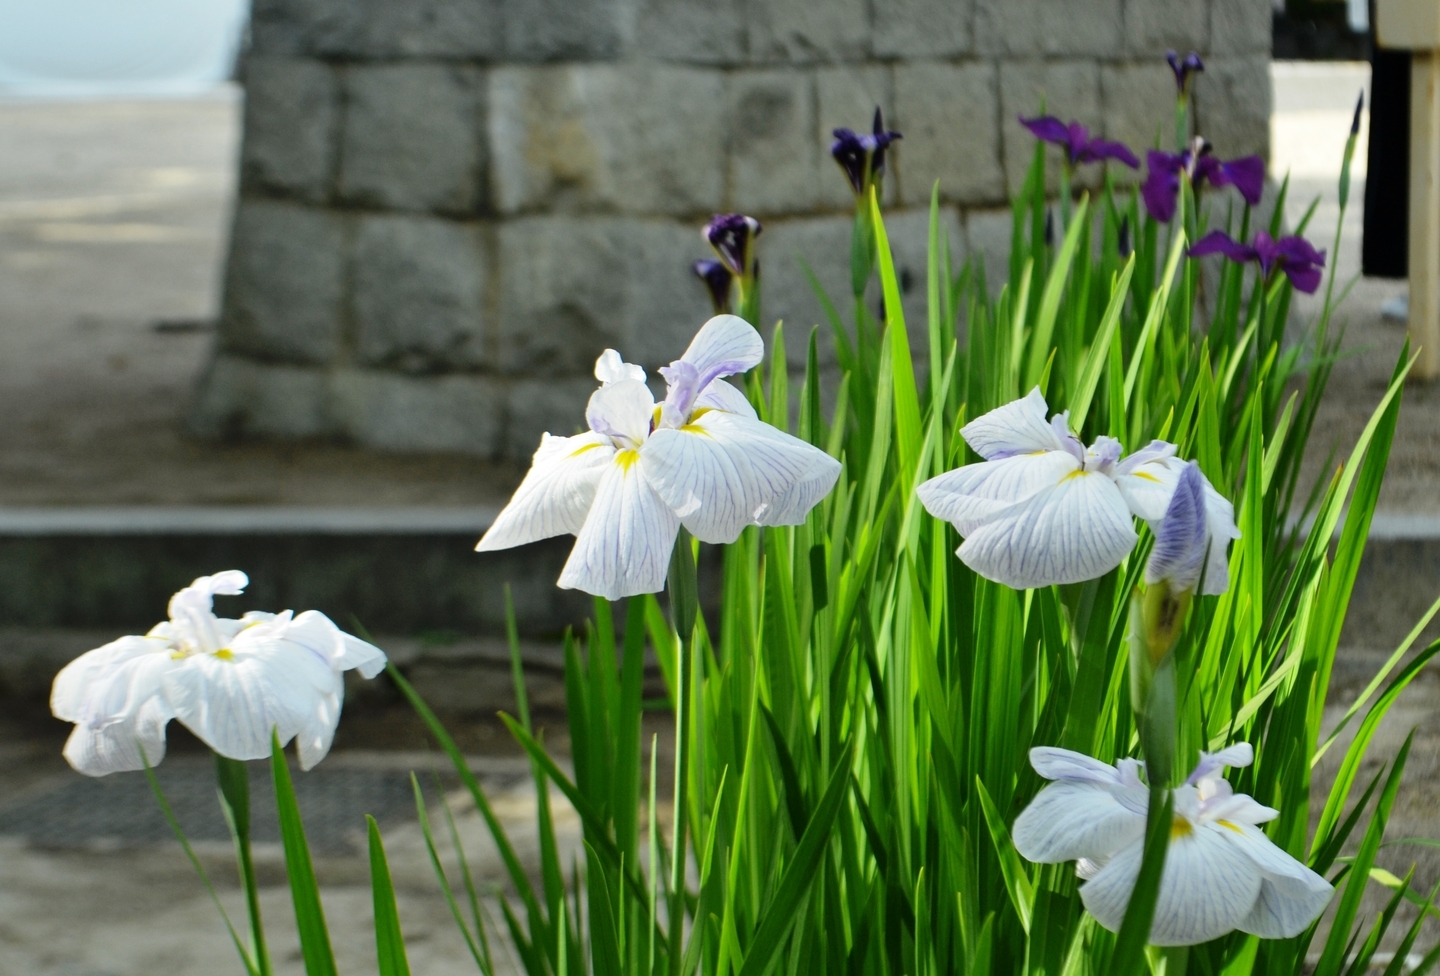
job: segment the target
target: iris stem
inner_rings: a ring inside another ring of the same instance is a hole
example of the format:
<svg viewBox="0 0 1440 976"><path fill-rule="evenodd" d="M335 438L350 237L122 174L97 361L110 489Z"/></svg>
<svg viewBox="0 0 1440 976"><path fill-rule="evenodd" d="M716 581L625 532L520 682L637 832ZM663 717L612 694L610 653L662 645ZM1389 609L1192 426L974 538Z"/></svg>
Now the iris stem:
<svg viewBox="0 0 1440 976"><path fill-rule="evenodd" d="M266 946L258 896L258 886L252 857L248 770L245 762L224 757L216 753L215 758L218 785L234 835L242 883L246 893L247 909L250 919L255 959L261 976L269 976L273 971Z"/></svg>
<svg viewBox="0 0 1440 976"><path fill-rule="evenodd" d="M686 859L685 855L687 754L689 747L687 732L687 706L689 676L686 670L686 659L692 647L698 611L697 576L691 535L682 527L679 531L672 554L668 577L671 618L677 634L675 694L675 757L672 817L673 827L669 920L670 924L669 953L670 973L679 976L682 967L685 906L684 887Z"/></svg>

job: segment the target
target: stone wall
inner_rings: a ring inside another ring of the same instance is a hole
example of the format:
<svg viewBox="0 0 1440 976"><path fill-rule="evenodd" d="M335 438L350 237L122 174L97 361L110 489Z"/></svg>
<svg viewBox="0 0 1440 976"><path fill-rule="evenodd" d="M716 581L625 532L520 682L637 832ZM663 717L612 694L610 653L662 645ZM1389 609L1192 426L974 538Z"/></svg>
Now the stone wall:
<svg viewBox="0 0 1440 976"><path fill-rule="evenodd" d="M929 188L938 179L957 262L973 250L1001 269L1010 236L1006 197L1020 182L1034 143L1014 119L1041 104L1141 149L1171 129L1173 86L1163 51L1197 49L1207 60L1194 100L1199 127L1225 156L1268 151L1270 0L255 0L238 205L226 278L218 352L192 408L192 427L203 436L338 437L376 448L526 459L543 429L569 433L580 423L594 357L608 345L652 369L678 356L709 308L689 261L709 254L698 229L713 212L744 211L763 220L764 315L802 333L822 318L798 258L802 255L837 299L847 294L851 191L827 153L832 127L864 128L877 103L904 139L890 157L888 226L920 320Z"/></svg>

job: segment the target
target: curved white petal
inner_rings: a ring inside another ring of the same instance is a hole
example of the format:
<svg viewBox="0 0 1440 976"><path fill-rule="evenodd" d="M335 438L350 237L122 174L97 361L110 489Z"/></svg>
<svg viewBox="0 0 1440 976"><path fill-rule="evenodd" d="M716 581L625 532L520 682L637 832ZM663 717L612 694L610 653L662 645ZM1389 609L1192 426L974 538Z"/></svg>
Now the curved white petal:
<svg viewBox="0 0 1440 976"><path fill-rule="evenodd" d="M1210 545L1204 576L1201 581L1200 592L1206 595L1216 595L1227 591L1229 583L1228 560L1228 545L1230 541L1241 538L1241 534L1235 524L1232 503L1213 488L1207 480L1204 485L1207 527L1210 535Z"/></svg>
<svg viewBox="0 0 1440 976"><path fill-rule="evenodd" d="M810 473L819 450L767 424L731 413L712 411L700 415L681 428L662 428L654 432L640 454L644 477L690 532L705 543L729 543Z"/></svg>
<svg viewBox="0 0 1440 976"><path fill-rule="evenodd" d="M700 375L711 377L725 376L746 372L763 360L764 344L759 332L747 321L735 315L723 314L711 318L700 329L681 358L695 367Z"/></svg>
<svg viewBox="0 0 1440 976"><path fill-rule="evenodd" d="M612 600L639 594L658 592L664 587L670 557L681 521L651 486L641 469L637 452L625 451L619 453L601 478L593 504L560 577L560 588L577 589Z"/></svg>
<svg viewBox="0 0 1440 976"><path fill-rule="evenodd" d="M605 349L597 359L594 370L595 376L603 385L624 380L634 380L644 383L646 379L645 371L641 366L624 362L619 352L613 349Z"/></svg>
<svg viewBox="0 0 1440 976"><path fill-rule="evenodd" d="M118 771L143 769L142 751L153 766L163 759L165 748L164 727L173 715L161 693L164 674L177 665L167 642L153 638L128 636L88 652L66 665L57 675L52 687L51 708L57 718L77 723L64 749L64 756L77 771L94 777Z"/></svg>
<svg viewBox="0 0 1440 976"><path fill-rule="evenodd" d="M1064 450L1064 444L1046 416L1048 408L1044 397L1037 386L1025 397L997 408L971 421L962 428L962 435L976 453L988 460L1032 452Z"/></svg>
<svg viewBox="0 0 1440 976"><path fill-rule="evenodd" d="M1131 511L1137 516L1153 524L1157 524L1163 519L1184 466L1177 458L1166 457L1136 465L1126 472L1124 462L1114 478Z"/></svg>
<svg viewBox="0 0 1440 976"><path fill-rule="evenodd" d="M810 511L823 500L833 488L842 469L842 465L823 451L810 445L806 445L810 450L810 467L797 483L774 502L766 506L757 521L762 526L796 525L803 524Z"/></svg>
<svg viewBox="0 0 1440 976"><path fill-rule="evenodd" d="M1247 918L1260 892L1261 875L1257 866L1207 827L1193 827L1186 823L1171 834L1149 941L1163 946L1196 944L1214 939L1237 928ZM1086 909L1108 930L1118 931L1135 884L1143 854L1143 842L1136 842L1117 854L1094 877L1079 888Z"/></svg>
<svg viewBox="0 0 1440 976"><path fill-rule="evenodd" d="M578 533L593 501L597 483L616 452L608 437L592 432L570 437L556 437L544 434L529 471L517 490L476 546L477 551L490 551L514 547L558 535Z"/></svg>
<svg viewBox="0 0 1440 976"><path fill-rule="evenodd" d="M960 559L983 577L1020 589L1079 582L1099 577L1118 565L1138 541L1127 507L1111 479L1102 473L1077 472L1057 485L1034 495L1025 502L994 517L973 531L957 551Z"/></svg>
<svg viewBox="0 0 1440 976"><path fill-rule="evenodd" d="M1144 790L1120 791L1085 782L1061 781L1046 786L1017 818L1012 828L1012 837L1017 851L1028 860L1038 863L1059 863L1080 858L1096 860L1106 859L1133 843L1143 840L1146 818L1145 810L1146 794Z"/></svg>
<svg viewBox="0 0 1440 976"><path fill-rule="evenodd" d="M694 406L721 410L754 419L758 419L757 413L743 391L723 379L716 379L705 386L696 398Z"/></svg>
<svg viewBox="0 0 1440 976"><path fill-rule="evenodd" d="M644 383L626 379L609 384L594 392L587 404L586 419L592 431L625 441L636 447L643 443L648 435L655 413L654 395Z"/></svg>
<svg viewBox="0 0 1440 976"><path fill-rule="evenodd" d="M1251 911L1237 928L1263 938L1290 938L1305 930L1324 910L1333 895L1333 888L1329 882L1272 843L1259 828L1244 823L1224 821L1215 825L1225 831L1221 836L1251 858L1262 873L1261 892Z"/></svg>
<svg viewBox="0 0 1440 976"><path fill-rule="evenodd" d="M1058 484L1067 476L1079 470L1082 464L1066 451L1047 451L1039 453L1030 453L963 466L927 480L916 488L917 495L930 515L952 523L962 536L967 536L987 520L1030 498L1039 492Z"/></svg>
<svg viewBox="0 0 1440 976"><path fill-rule="evenodd" d="M1057 747L1041 746L1032 748L1029 753L1029 759L1033 769L1045 779L1055 781L1064 780L1088 782L1109 786L1126 785L1117 767L1078 752Z"/></svg>
<svg viewBox="0 0 1440 976"><path fill-rule="evenodd" d="M385 666L387 659L383 651L371 644L342 631L322 612L311 610L299 614L275 635L277 639L288 641L319 655L337 672L356 669L367 679L375 677Z"/></svg>
<svg viewBox="0 0 1440 976"><path fill-rule="evenodd" d="M165 676L164 693L179 720L215 751L230 758L245 760L261 759L270 755L272 729L283 745L322 716L331 726L338 720L338 709L326 711L326 698L338 695L342 678L320 654L284 640L237 642L231 658L201 653L189 657Z"/></svg>
<svg viewBox="0 0 1440 976"><path fill-rule="evenodd" d="M156 695L148 699L133 712L111 720L94 724L83 722L77 723L63 748L63 756L75 770L83 774L97 777L111 773L143 769L147 762L152 767L163 761L166 746L165 727L173 716L162 696Z"/></svg>

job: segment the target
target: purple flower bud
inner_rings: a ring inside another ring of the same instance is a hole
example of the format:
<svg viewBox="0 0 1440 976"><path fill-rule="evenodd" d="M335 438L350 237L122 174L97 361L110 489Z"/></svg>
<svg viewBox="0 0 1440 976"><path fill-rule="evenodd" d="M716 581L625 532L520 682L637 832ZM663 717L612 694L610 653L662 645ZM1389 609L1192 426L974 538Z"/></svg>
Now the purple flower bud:
<svg viewBox="0 0 1440 976"><path fill-rule="evenodd" d="M1204 65L1198 54L1193 51L1181 59L1173 49L1166 53L1166 58L1175 76L1177 90L1182 98L1188 96L1193 75L1204 70Z"/></svg>
<svg viewBox="0 0 1440 976"><path fill-rule="evenodd" d="M1043 237L1044 243L1047 248L1054 246L1055 239L1054 218L1053 210L1047 208L1045 219Z"/></svg>
<svg viewBox="0 0 1440 976"><path fill-rule="evenodd" d="M900 133L885 130L881 111L878 106L875 112L871 135L861 135L847 128L838 128L833 131L834 141L831 148L831 154L847 177L855 194L864 195L871 183L878 183L883 175L886 150L893 142L902 138Z"/></svg>
<svg viewBox="0 0 1440 976"><path fill-rule="evenodd" d="M1118 234L1118 250L1119 256L1123 259L1128 258L1133 251L1133 247L1129 222L1127 214L1122 220Z"/></svg>
<svg viewBox="0 0 1440 976"><path fill-rule="evenodd" d="M1133 169L1139 169L1139 161L1132 151L1122 143L1091 137L1087 127L1076 121L1067 124L1052 116L1027 119L1022 116L1018 120L1037 137L1043 141L1055 144L1065 149L1072 165L1114 159Z"/></svg>
<svg viewBox="0 0 1440 976"><path fill-rule="evenodd" d="M715 314L723 314L729 311L729 299L733 278L731 273L722 262L712 259L700 259L692 263L692 270L705 286L709 294Z"/></svg>
<svg viewBox="0 0 1440 976"><path fill-rule="evenodd" d="M1213 254L1220 254L1238 263L1254 262L1259 264L1263 276L1268 279L1273 271L1281 271L1288 277L1296 289L1307 294L1313 294L1320 284L1326 256L1324 251L1318 251L1305 240L1297 236L1285 237L1276 242L1265 230L1258 232L1252 245L1246 245L1236 241L1223 231L1215 230L1202 237L1187 253L1192 257L1201 257Z"/></svg>
<svg viewBox="0 0 1440 976"><path fill-rule="evenodd" d="M751 253L754 239L763 231L760 222L753 218L742 214L716 214L703 230L703 236L715 250L730 272L737 277L746 277L752 268Z"/></svg>

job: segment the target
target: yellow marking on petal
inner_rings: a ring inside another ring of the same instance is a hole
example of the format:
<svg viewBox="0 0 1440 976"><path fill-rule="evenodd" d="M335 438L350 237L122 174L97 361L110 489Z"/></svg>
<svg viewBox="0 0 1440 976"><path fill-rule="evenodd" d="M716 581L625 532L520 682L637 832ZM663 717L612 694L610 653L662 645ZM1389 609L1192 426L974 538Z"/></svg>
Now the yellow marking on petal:
<svg viewBox="0 0 1440 976"><path fill-rule="evenodd" d="M693 423L687 423L679 428L681 431L686 432L703 435L708 437L711 436L708 430L701 426Z"/></svg>
<svg viewBox="0 0 1440 976"><path fill-rule="evenodd" d="M1176 816L1172 822L1171 835L1172 840L1183 838L1189 836L1193 833L1193 827L1185 817L1181 816Z"/></svg>
<svg viewBox="0 0 1440 976"><path fill-rule="evenodd" d="M615 461L622 469L627 471L632 466L639 460L639 452L633 449L628 449L618 452L615 456Z"/></svg>
<svg viewBox="0 0 1440 976"><path fill-rule="evenodd" d="M1220 826L1237 833L1243 834L1244 832L1242 828L1231 822L1226 820L1217 820L1216 823Z"/></svg>
<svg viewBox="0 0 1440 976"><path fill-rule="evenodd" d="M172 660L182 660L189 656L185 651L177 649L171 653Z"/></svg>
<svg viewBox="0 0 1440 976"><path fill-rule="evenodd" d="M714 408L706 406L695 409L690 415L689 422L692 423L708 412L712 412Z"/></svg>
<svg viewBox="0 0 1440 976"><path fill-rule="evenodd" d="M1073 478L1087 475L1092 473L1081 468L1071 472L1064 476L1061 480L1062 483Z"/></svg>
<svg viewBox="0 0 1440 976"><path fill-rule="evenodd" d="M229 661L234 660L234 653L228 648L222 648L213 653L217 659Z"/></svg>
<svg viewBox="0 0 1440 976"><path fill-rule="evenodd" d="M598 443L588 443L576 449L567 456L569 457L576 457L590 450L603 446Z"/></svg>
<svg viewBox="0 0 1440 976"><path fill-rule="evenodd" d="M1132 473L1133 476L1139 478L1149 480L1158 484L1160 483L1159 479L1149 473L1137 471Z"/></svg>
<svg viewBox="0 0 1440 976"><path fill-rule="evenodd" d="M662 405L657 404L654 408L652 415L652 429L660 424L662 416Z"/></svg>

